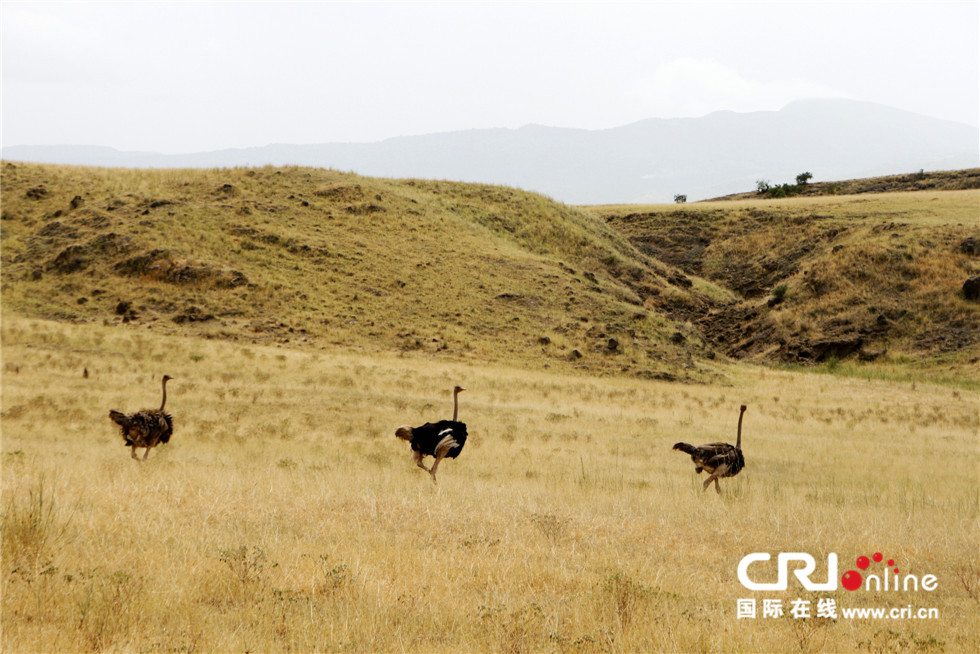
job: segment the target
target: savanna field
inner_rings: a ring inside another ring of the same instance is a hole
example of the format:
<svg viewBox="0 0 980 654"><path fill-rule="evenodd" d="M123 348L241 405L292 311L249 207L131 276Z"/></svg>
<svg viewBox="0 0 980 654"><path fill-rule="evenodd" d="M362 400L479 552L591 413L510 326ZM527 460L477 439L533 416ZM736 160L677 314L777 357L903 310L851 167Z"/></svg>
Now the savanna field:
<svg viewBox="0 0 980 654"><path fill-rule="evenodd" d="M781 274L757 259L763 291L726 285L751 273L724 267L713 247L735 254L749 236L728 229L744 211L727 203L704 209L717 238L697 263L658 258L638 245L663 232L654 208L577 210L502 188L354 178L329 171L283 171L292 187L275 196L254 185L276 171L111 172L20 165L3 173L2 518L0 645L7 652L972 652L980 648L980 479L976 309L955 292L978 263L956 247L978 230L969 220L977 192L862 198L862 210L840 198L767 204L769 227L817 214L813 247L784 258L792 263ZM778 552L808 552L817 561L813 581L827 581L827 554L839 554L838 577L878 551L905 575L936 576L935 591L806 590L792 578L786 591L749 591L736 578L739 561L753 552L771 552L774 560L751 568L756 581L773 582ZM470 437L458 459L441 462L437 485L416 465L394 428L450 417L455 384ZM166 409L174 415L174 437L134 462L108 412L159 407L161 375L171 375ZM690 457L670 449L675 442L734 442L741 403L746 469L704 493ZM903 288L892 293L885 275L813 289L814 275L832 270L819 255L861 247L882 267L895 260ZM752 348L703 322L736 311L755 310ZM861 337L854 352L835 350L819 361L787 361L777 339L794 343L793 354ZM935 619L844 617L843 608L936 609ZM737 617L740 598L758 601L757 617ZM763 617L765 599L781 599L783 616ZM812 601L810 617L793 617L791 602ZM817 604L834 599L837 617L817 616ZM767 305L781 283L780 304Z"/></svg>

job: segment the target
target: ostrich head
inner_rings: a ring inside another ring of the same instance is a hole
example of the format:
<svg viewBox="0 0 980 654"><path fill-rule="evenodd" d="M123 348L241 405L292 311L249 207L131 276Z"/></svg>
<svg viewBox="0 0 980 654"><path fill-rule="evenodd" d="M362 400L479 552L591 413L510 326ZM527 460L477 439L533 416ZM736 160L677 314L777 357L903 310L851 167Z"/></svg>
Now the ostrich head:
<svg viewBox="0 0 980 654"><path fill-rule="evenodd" d="M403 440L410 441L412 437L413 431L411 426L400 426L402 427L397 428L395 433L396 437Z"/></svg>
<svg viewBox="0 0 980 654"><path fill-rule="evenodd" d="M454 394L457 394L466 390L466 389L458 385L454 387Z"/></svg>

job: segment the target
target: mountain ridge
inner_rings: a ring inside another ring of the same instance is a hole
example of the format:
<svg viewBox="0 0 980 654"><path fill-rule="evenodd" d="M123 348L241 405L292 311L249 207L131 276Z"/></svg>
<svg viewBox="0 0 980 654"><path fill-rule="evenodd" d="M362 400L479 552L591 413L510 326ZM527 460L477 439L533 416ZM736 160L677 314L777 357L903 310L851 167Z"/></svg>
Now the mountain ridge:
<svg viewBox="0 0 980 654"><path fill-rule="evenodd" d="M371 177L439 179L510 186L541 193L568 204L667 202L680 193L694 201L747 190L759 179L789 179L805 169L814 173L814 181L878 176L906 171L972 168L980 164L980 129L876 104L844 100L795 101L780 110L745 113L718 111L699 118L650 118L618 127L592 130L528 124L519 128L486 128L386 138L380 141L296 145L280 144L182 154L125 152L102 146L12 146L1 149L4 160L125 168L215 168L249 166L306 166L348 171Z"/></svg>

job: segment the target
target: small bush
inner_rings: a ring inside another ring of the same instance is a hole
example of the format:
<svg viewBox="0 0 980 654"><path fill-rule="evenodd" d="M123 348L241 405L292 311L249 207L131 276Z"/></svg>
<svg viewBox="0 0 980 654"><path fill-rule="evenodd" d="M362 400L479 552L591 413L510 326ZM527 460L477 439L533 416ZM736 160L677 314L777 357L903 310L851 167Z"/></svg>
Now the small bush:
<svg viewBox="0 0 980 654"><path fill-rule="evenodd" d="M107 574L97 570L79 575L79 584L73 596L77 619L77 626L82 636L93 651L102 651L110 648L132 632L139 620L139 608L144 604L145 594L143 579L120 570Z"/></svg>
<svg viewBox="0 0 980 654"><path fill-rule="evenodd" d="M219 549L218 560L225 563L241 585L241 598L243 603L247 603L251 586L260 580L266 559L265 553L261 548L253 546L250 551L247 545L242 545L237 548Z"/></svg>
<svg viewBox="0 0 980 654"><path fill-rule="evenodd" d="M638 613L650 598L652 594L650 589L636 582L624 573L617 573L606 579L603 588L614 607L617 619L624 628L633 623Z"/></svg>
<svg viewBox="0 0 980 654"><path fill-rule="evenodd" d="M2 548L3 558L9 561L19 561L23 565L34 566L52 550L56 549L58 543L66 536L71 517L62 519L53 492L46 485L43 476L27 490L27 496L23 501L14 496L2 516Z"/></svg>
<svg viewBox="0 0 980 654"><path fill-rule="evenodd" d="M773 186L768 180L761 180L757 181L757 193L767 198L781 198L792 197L800 194L810 179L813 175L807 171L796 176L796 185L786 184L786 183Z"/></svg>

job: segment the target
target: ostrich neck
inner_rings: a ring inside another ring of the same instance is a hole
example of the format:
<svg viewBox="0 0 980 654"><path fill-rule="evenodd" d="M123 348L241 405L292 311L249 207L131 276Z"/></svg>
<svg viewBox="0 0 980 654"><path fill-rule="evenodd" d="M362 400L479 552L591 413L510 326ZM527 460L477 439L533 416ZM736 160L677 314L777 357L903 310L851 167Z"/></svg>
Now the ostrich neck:
<svg viewBox="0 0 980 654"><path fill-rule="evenodd" d="M742 421L744 415L744 411L740 413L738 422L737 431L737 436L736 449L740 450L741 448Z"/></svg>
<svg viewBox="0 0 980 654"><path fill-rule="evenodd" d="M165 378L162 383L162 391L163 389L161 408L160 406L160 411L163 411L164 409L167 397L167 390L166 385L167 381Z"/></svg>
<svg viewBox="0 0 980 654"><path fill-rule="evenodd" d="M454 391L454 406L453 421L457 421L458 415L458 391Z"/></svg>

